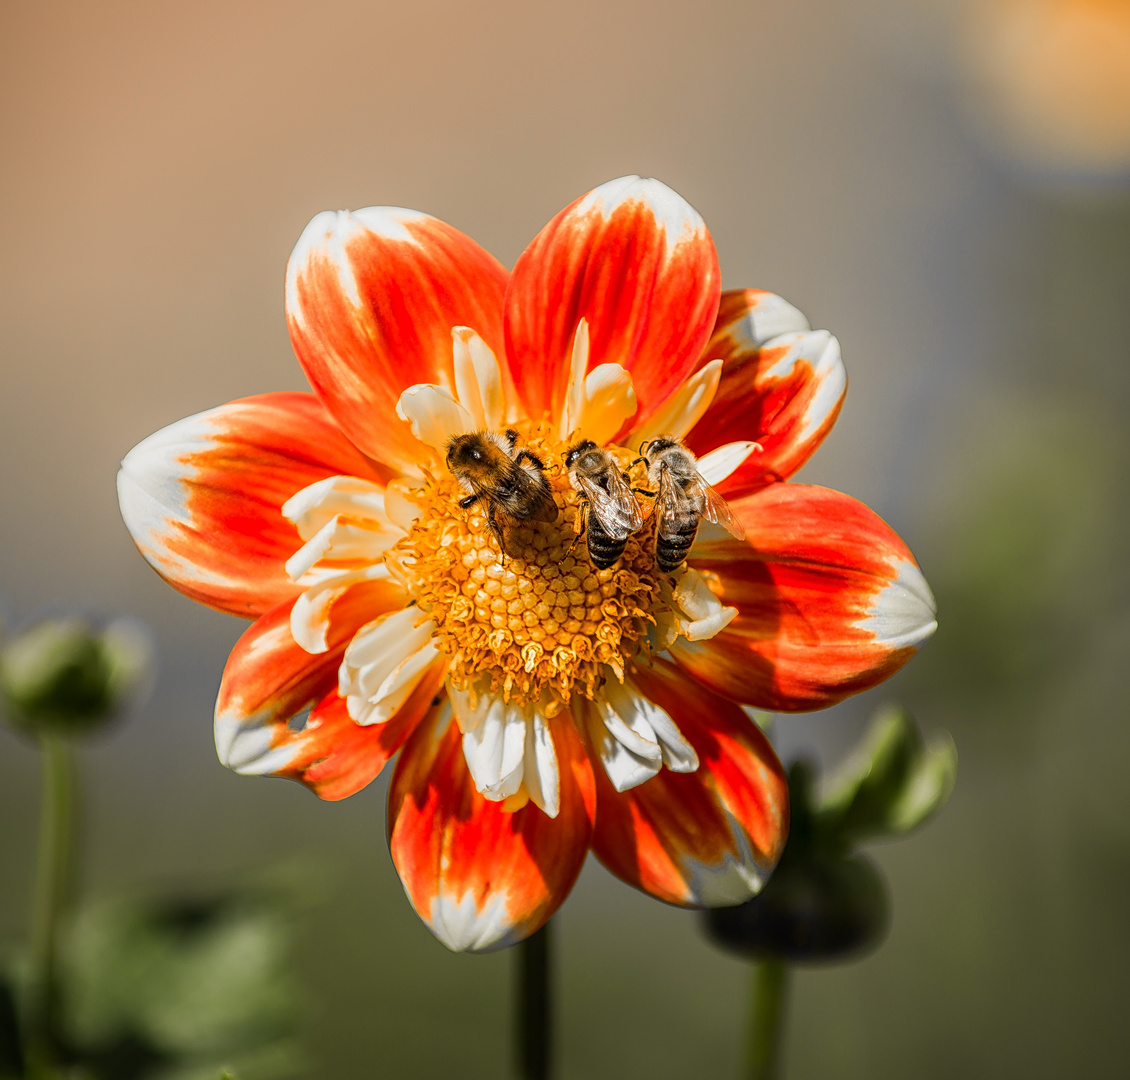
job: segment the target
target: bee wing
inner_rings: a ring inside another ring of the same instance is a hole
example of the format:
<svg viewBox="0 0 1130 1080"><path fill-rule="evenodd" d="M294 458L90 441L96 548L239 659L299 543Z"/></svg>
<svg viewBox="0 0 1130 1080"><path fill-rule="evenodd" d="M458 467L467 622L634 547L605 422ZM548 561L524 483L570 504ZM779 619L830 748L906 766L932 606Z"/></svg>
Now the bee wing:
<svg viewBox="0 0 1130 1080"><path fill-rule="evenodd" d="M699 503L701 516L706 520L722 526L737 539L745 539L745 530L724 498L711 487L700 474L696 474L689 487L691 496Z"/></svg>
<svg viewBox="0 0 1130 1080"><path fill-rule="evenodd" d="M540 468L528 462L522 462L515 467L514 483L524 489L529 499L530 511L528 515L529 520L548 522L557 521L558 509L553 499L548 481Z"/></svg>
<svg viewBox="0 0 1130 1080"><path fill-rule="evenodd" d="M686 521L688 512L693 512L693 504L680 485L673 478L669 469L661 467L654 506L654 511L658 514L657 535L670 537L678 533L682 524Z"/></svg>
<svg viewBox="0 0 1130 1080"><path fill-rule="evenodd" d="M590 511L599 522L602 529L612 540L623 540L643 526L643 514L629 486L617 471L609 470L606 474L608 481L608 491L587 476L576 474L576 480L582 493L588 501Z"/></svg>

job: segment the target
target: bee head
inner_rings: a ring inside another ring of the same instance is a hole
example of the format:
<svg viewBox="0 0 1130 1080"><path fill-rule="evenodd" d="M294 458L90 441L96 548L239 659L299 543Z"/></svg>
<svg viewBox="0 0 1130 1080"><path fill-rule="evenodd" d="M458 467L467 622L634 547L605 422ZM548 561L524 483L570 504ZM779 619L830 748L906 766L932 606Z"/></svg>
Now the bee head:
<svg viewBox="0 0 1130 1080"><path fill-rule="evenodd" d="M482 436L476 433L453 436L449 441L447 447L446 460L449 468L453 471L460 468L466 468L486 464L488 457L488 450Z"/></svg>
<svg viewBox="0 0 1130 1080"><path fill-rule="evenodd" d="M681 446L679 440L668 436L660 436L647 443L642 444L640 450L641 455L646 456L649 460L653 460L665 451L675 447Z"/></svg>
<svg viewBox="0 0 1130 1080"><path fill-rule="evenodd" d="M568 449L564 458L564 463L567 468L571 468L580 456L588 451L596 448L596 444L592 440L586 439L579 442L572 447Z"/></svg>

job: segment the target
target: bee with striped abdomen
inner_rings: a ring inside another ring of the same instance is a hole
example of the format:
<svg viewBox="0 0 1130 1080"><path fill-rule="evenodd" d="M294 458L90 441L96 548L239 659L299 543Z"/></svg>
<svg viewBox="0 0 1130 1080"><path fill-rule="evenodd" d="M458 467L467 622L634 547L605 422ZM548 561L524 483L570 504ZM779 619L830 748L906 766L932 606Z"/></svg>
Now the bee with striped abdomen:
<svg viewBox="0 0 1130 1080"><path fill-rule="evenodd" d="M623 553L629 536L642 526L644 518L630 485L612 454L586 438L570 448L563 457L570 483L580 496L584 519L581 532L587 535L587 543L591 561L599 569L609 568Z"/></svg>
<svg viewBox="0 0 1130 1080"><path fill-rule="evenodd" d="M636 461L646 461L649 479L655 495L654 512L657 516L656 537L656 563L661 571L672 571L683 562L695 538L701 519L721 525L739 540L745 537L744 529L724 499L707 483L698 470L696 457L676 438L661 436L640 447L641 458Z"/></svg>

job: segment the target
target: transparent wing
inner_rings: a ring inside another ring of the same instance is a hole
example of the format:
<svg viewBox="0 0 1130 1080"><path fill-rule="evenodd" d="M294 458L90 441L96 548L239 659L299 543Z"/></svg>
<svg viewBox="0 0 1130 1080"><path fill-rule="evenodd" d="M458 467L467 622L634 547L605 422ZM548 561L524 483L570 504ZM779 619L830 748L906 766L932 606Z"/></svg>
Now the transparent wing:
<svg viewBox="0 0 1130 1080"><path fill-rule="evenodd" d="M702 518L723 527L737 539L745 539L745 530L725 500L702 478L701 474L697 474L688 486L688 495L696 501Z"/></svg>
<svg viewBox="0 0 1130 1080"><path fill-rule="evenodd" d="M589 510L599 523L602 530L613 540L623 540L640 528L644 519L638 503L627 482L613 469L604 474L608 479L608 491L587 476L576 474L576 482L589 504Z"/></svg>
<svg viewBox="0 0 1130 1080"><path fill-rule="evenodd" d="M692 501L684 491L680 484L673 479L669 469L663 467L660 472L655 505L658 516L657 534L662 537L669 537L677 535L689 516L693 518L696 512Z"/></svg>

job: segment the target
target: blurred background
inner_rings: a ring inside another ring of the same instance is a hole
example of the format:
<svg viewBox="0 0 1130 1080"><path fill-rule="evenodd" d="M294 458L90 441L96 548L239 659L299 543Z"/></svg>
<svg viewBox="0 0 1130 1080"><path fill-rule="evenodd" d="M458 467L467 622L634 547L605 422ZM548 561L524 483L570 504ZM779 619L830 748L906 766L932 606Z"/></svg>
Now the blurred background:
<svg viewBox="0 0 1130 1080"><path fill-rule="evenodd" d="M138 557L116 511L117 461L142 437L183 416L254 392L306 388L285 333L282 287L286 257L308 219L322 209L390 203L425 210L463 229L509 265L556 210L602 181L632 171L661 178L704 215L718 245L724 286L776 290L839 336L852 385L839 424L802 479L849 491L882 513L914 549L939 600L938 636L894 681L835 710L777 722L780 753L836 761L878 704L901 699L929 732L949 728L961 754L957 791L943 815L916 838L876 851L894 892L894 929L882 950L860 963L797 977L786 1046L790 1077L1110 1076L1122 1073L1130 952L1129 694L1125 672L1130 644L1130 427L1130 5L1123 0L817 0L718 2L367 0L44 2L0 9L0 261L1 597L9 627L50 610L135 614L154 628L163 667L145 713L88 746L85 889L95 899L153 887L207 890L287 862L318 895L300 924L297 960L309 1077L504 1075L512 957L454 957L432 939L405 901L383 841L384 780L343 803L322 803L298 785L236 777L215 761L210 712L226 654L246 624L195 605L167 588ZM558 919L562 1076L734 1076L749 971L702 940L695 917L636 895L591 862ZM0 939L24 932L39 767L32 747L0 731Z"/></svg>

